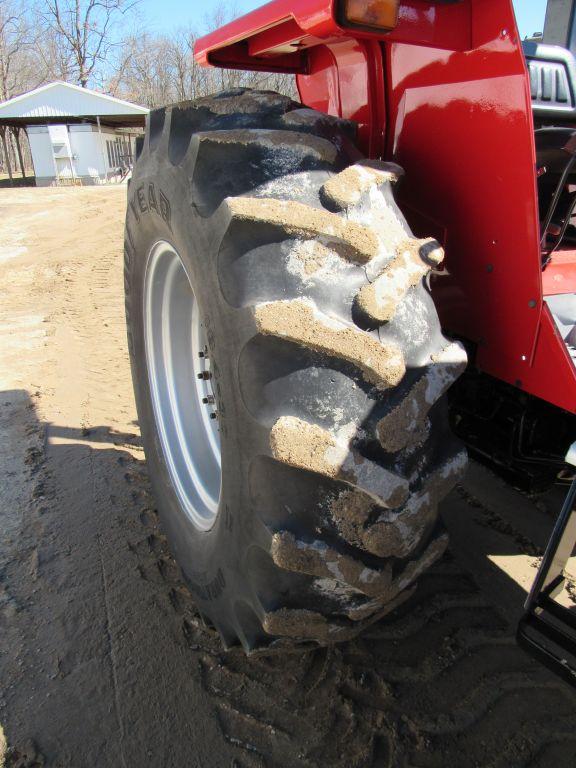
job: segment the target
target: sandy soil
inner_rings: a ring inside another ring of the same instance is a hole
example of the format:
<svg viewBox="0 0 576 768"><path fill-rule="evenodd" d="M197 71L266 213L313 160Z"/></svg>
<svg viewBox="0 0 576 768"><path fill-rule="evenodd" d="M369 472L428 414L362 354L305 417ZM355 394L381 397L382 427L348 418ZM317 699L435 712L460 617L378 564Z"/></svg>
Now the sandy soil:
<svg viewBox="0 0 576 768"><path fill-rule="evenodd" d="M465 483L450 496L443 509L453 540L452 551L423 581L414 599L387 622L375 626L362 639L331 650L247 659L237 652L224 653L210 630L203 626L162 537L149 488L133 402L124 332L121 251L125 188L0 190L0 634L0 764L21 768L254 767L258 766L338 768L412 766L447 768L531 766L560 768L576 765L576 698L570 689L526 657L513 640L514 625L552 523L559 494L533 499L518 494L481 467L473 465Z"/></svg>

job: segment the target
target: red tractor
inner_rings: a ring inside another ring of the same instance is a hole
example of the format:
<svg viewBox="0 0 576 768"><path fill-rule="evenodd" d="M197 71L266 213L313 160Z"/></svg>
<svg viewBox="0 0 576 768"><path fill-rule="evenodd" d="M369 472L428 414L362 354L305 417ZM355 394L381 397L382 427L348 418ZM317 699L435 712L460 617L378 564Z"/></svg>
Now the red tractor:
<svg viewBox="0 0 576 768"><path fill-rule="evenodd" d="M348 639L410 597L418 575L441 555L448 541L438 521L438 504L465 470L467 447L530 489L572 477L565 457L576 436L576 107L576 63L568 48L520 41L510 0L276 0L198 41L196 57L204 65L295 74L301 103L276 93L238 89L152 111L130 186L125 241L128 333L138 411L150 474L172 548L199 606L229 646L240 643L246 651L285 644L330 643ZM571 612L553 599L562 585L563 557L570 554L576 533L570 531L573 485L518 634L524 644L573 677L576 628ZM572 37L567 18L557 15L570 4L550 2L548 27Z"/></svg>

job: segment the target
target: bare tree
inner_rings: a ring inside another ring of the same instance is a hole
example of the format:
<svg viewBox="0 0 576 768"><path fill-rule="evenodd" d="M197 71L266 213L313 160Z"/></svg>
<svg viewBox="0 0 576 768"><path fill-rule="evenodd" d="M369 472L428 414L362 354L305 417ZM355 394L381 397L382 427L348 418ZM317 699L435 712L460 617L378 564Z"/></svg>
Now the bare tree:
<svg viewBox="0 0 576 768"><path fill-rule="evenodd" d="M134 8L139 0L43 0L39 10L45 28L55 35L58 51L70 65L69 75L83 87L87 87L92 78L97 74L98 68L106 62L113 47L117 45L118 28L125 14Z"/></svg>
<svg viewBox="0 0 576 768"><path fill-rule="evenodd" d="M170 46L170 56L173 69L175 98L178 101L195 98L203 92L202 84L205 78L194 58L193 54L196 35L191 28L180 28L175 31L171 37Z"/></svg>
<svg viewBox="0 0 576 768"><path fill-rule="evenodd" d="M0 100L5 100L29 88L40 84L34 54L34 37L31 25L23 5L12 0L0 0Z"/></svg>
<svg viewBox="0 0 576 768"><path fill-rule="evenodd" d="M173 102L193 99L219 91L247 87L276 90L292 97L296 96L294 77L290 75L202 67L198 65L194 57L194 47L197 37L195 30L188 27L176 29L171 34L157 35L149 33L132 34L124 40L114 68L114 73L107 86L111 93L150 107L155 107ZM230 7L220 4L206 20L206 28L212 29L222 25L235 14Z"/></svg>
<svg viewBox="0 0 576 768"><path fill-rule="evenodd" d="M125 39L117 60L114 73L108 84L108 90L115 95L151 107L178 101L196 98L207 93L207 71L199 66L194 59L193 52L196 36L193 30L186 28L181 28L168 35L153 35L148 33L132 35Z"/></svg>
<svg viewBox="0 0 576 768"><path fill-rule="evenodd" d="M67 82L75 79L74 73L75 69L73 58L69 49L62 46L60 37L52 28L45 28L42 32L42 37L36 49L36 54L38 61L38 70L44 82L50 82L56 80Z"/></svg>
<svg viewBox="0 0 576 768"><path fill-rule="evenodd" d="M156 36L146 33L138 35L131 35L124 42L121 54L121 61L117 66L108 88L114 94L149 107L173 101L174 81L170 58L170 38L163 36Z"/></svg>
<svg viewBox="0 0 576 768"><path fill-rule="evenodd" d="M65 80L72 79L73 63L69 52L61 44L59 37L51 28L40 28L38 15L29 7L25 0L0 0L0 100L7 99L56 79Z"/></svg>
<svg viewBox="0 0 576 768"><path fill-rule="evenodd" d="M24 5L14 0L0 0L0 101L6 100L30 88L40 84L33 50L33 34ZM26 153L21 146L21 127L1 125L0 130L0 138L2 150L2 165L12 181L13 170L18 162L22 176L26 177L25 158Z"/></svg>

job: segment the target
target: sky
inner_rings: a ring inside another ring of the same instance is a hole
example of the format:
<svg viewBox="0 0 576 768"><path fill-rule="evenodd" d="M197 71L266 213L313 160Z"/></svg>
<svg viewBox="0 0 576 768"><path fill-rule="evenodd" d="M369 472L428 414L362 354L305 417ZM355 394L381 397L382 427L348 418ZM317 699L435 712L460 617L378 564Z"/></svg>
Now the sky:
<svg viewBox="0 0 576 768"><path fill-rule="evenodd" d="M143 20L153 31L166 31L181 26L186 27L190 26L199 31L203 31L206 27L207 17L213 14L218 6L233 7L238 11L238 15L249 11L263 4L264 0L183 0L141 0L139 7ZM541 32L543 28L546 5L546 0L513 0L521 36L523 38L536 32Z"/></svg>

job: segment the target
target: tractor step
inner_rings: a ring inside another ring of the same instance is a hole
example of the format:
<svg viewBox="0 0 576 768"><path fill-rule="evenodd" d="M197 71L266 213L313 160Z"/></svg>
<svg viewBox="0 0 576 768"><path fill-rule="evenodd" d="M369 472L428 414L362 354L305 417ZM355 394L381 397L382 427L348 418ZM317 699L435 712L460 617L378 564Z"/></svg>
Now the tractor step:
<svg viewBox="0 0 576 768"><path fill-rule="evenodd" d="M553 531L536 578L525 606L525 613L518 626L517 637L519 644L528 652L571 684L576 686L576 613L573 608L569 608L571 601L567 600L568 605L562 604L562 599L566 594L567 581L566 576L566 569L576 543L576 511L574 507L576 499L576 478L572 483ZM576 467L576 443L571 446L566 458L566 462Z"/></svg>
<svg viewBox="0 0 576 768"><path fill-rule="evenodd" d="M576 618L572 612L560 605L553 599L542 594L534 607L526 612L519 624L517 634L518 643L529 653L571 684L576 686Z"/></svg>

